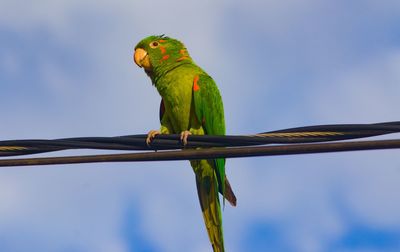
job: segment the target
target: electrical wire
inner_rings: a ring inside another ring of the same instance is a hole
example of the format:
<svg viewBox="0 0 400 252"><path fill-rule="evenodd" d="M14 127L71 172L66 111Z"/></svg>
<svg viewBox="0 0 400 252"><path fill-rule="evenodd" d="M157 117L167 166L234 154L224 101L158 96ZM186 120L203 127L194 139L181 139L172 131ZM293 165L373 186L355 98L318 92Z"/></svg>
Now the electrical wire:
<svg viewBox="0 0 400 252"><path fill-rule="evenodd" d="M220 157L233 157L228 153L240 151L242 158L247 153L255 156L255 145L279 145L269 147L287 151L291 148L296 148L296 154L303 154L298 148L310 149L311 143L317 143L355 139L390 134L400 132L400 121L370 124L343 124L321 125L292 128L267 132L251 135L231 135L223 136L201 135L190 135L186 147L181 144L180 135L175 134L167 135L157 135L150 145L146 145L146 134L111 137L80 137L49 140L42 139L20 140L10 140L0 141L0 157L34 154L72 149L93 149L102 150L141 151L158 150L159 152L120 154L118 155L134 155L129 160L135 162L140 155L147 155L155 160L159 160L157 155L180 155L192 152L194 156L189 155L184 159L195 159L199 153L208 152L207 156L200 156L204 158L218 157L213 154L223 152ZM353 145L348 142L339 143L342 149L336 151L359 150L355 146L361 146L365 149L379 149L383 142L375 141L365 141L361 142L353 142ZM398 148L397 140L389 140L383 145L385 149ZM332 146L326 144L318 145L314 144L313 151L317 153L327 146ZM16 159L10 160L2 159L0 164L17 163ZM89 160L95 159L101 162L103 155L95 155ZM256 148L267 148L264 155L270 155L270 151L276 149L268 149L266 146ZM54 158L40 159L60 163ZM68 160L81 160L79 156L68 158ZM33 164L32 159L25 159L27 164ZM175 152L170 151L182 148L186 150ZM195 148L209 148L195 150ZM286 154L283 152L278 155Z"/></svg>

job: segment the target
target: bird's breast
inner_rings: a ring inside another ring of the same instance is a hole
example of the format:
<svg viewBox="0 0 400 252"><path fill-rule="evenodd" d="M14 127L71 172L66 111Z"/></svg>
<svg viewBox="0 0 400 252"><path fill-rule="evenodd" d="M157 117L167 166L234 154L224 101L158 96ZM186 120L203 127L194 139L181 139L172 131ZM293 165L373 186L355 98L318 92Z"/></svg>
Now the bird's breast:
<svg viewBox="0 0 400 252"><path fill-rule="evenodd" d="M168 89L164 90L163 94L160 93L164 101L165 106L165 110L168 115L171 122L174 127L174 133L179 133L185 130L189 130L190 115L192 100L192 92L191 87L187 85L173 86L174 84L172 82Z"/></svg>

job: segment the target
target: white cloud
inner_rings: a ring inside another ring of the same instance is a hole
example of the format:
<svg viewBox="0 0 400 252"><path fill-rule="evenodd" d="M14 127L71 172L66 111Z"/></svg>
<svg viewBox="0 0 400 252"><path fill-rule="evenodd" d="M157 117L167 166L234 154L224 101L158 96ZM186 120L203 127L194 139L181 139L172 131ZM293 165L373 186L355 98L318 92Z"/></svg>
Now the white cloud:
<svg viewBox="0 0 400 252"><path fill-rule="evenodd" d="M317 80L322 84L315 87L312 96L316 99L315 103L320 105L314 107L316 115L326 121L330 118L334 120L347 120L347 122L376 122L383 121L398 120L397 114L397 107L400 105L396 95L400 92L400 75L397 70L400 66L400 51L392 49L368 59L368 61L352 67L341 73L329 80L325 79Z"/></svg>
<svg viewBox="0 0 400 252"><path fill-rule="evenodd" d="M106 174L102 175L100 169L90 171L83 166L80 167L79 172L70 172L70 168L60 166L56 167L18 169L1 171L1 180L7 183L1 183L1 190L13 195L11 199L7 197L2 197L3 206L14 202L13 208L3 208L0 217L1 228L0 232L5 241L12 244L11 249L15 246L21 251L27 251L31 245L30 236L34 238L36 246L43 251L59 251L66 247L80 247L84 250L107 251L106 249L112 247L121 247L122 242L118 235L120 226L121 206L121 199L117 193L118 189L108 182L114 181L112 176ZM110 180L96 179L93 183L93 178L105 176ZM104 195L105 199L101 200L101 195ZM107 200L107 204L103 204L103 200Z"/></svg>

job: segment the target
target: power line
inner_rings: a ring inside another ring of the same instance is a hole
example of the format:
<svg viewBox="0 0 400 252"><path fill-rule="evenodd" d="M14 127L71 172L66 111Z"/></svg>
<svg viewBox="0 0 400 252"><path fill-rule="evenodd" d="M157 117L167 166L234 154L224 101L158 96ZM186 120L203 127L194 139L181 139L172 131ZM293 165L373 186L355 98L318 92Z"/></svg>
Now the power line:
<svg viewBox="0 0 400 252"><path fill-rule="evenodd" d="M12 140L0 141L0 156L11 156L32 154L72 149L136 150L158 150L158 152L151 152L116 154L69 156L17 159L0 159L0 166L19 166L105 162L161 161L174 160L209 159L220 157L232 158L241 157L285 155L348 151L365 150L388 149L400 148L400 140L350 141L342 142L344 140L369 137L400 132L400 122L387 122L372 124L341 124L300 127L261 133L253 135L233 136L190 135L188 144L184 150L176 150L183 148L179 135L158 135L149 147L145 142L147 135L135 135L112 137L91 137L69 138L50 140L37 139L25 140ZM328 143L321 142L337 141Z"/></svg>
<svg viewBox="0 0 400 252"><path fill-rule="evenodd" d="M276 144L310 143L321 142L345 140L375 136L400 132L400 122L385 122L387 123L367 124L346 124L307 126L267 132L252 135L234 136L225 136L195 135L189 136L187 148L224 147L251 146L257 145ZM0 156L9 156L33 154L71 149L92 149L115 150L167 150L180 149L183 147L180 139L180 135L158 135L149 147L145 142L147 135L140 135L134 135L111 137L84 137L68 138L49 140L42 139L14 140L0 141Z"/></svg>
<svg viewBox="0 0 400 252"><path fill-rule="evenodd" d="M114 154L98 155L72 156L57 157L35 158L13 159L0 159L0 167L9 166L26 166L41 165L64 164L90 163L103 162L117 162L152 161L192 160L197 159L211 159L219 157L234 158L244 157L267 156L289 155L300 154L324 153L333 152L371 150L400 148L400 139L394 140L385 140L361 141L308 144L300 144L269 146L245 147L216 148L200 149L188 149L176 151L147 152L141 153Z"/></svg>

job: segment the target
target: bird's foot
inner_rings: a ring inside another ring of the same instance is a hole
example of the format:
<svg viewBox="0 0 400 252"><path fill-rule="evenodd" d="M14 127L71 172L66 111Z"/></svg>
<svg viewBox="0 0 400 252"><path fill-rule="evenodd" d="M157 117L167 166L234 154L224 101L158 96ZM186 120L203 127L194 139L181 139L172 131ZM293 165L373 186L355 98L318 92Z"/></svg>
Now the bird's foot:
<svg viewBox="0 0 400 252"><path fill-rule="evenodd" d="M184 146L188 145L187 144L187 139L189 135L193 135L192 134L191 132L186 130L187 131L182 131L181 134L180 140L181 140Z"/></svg>
<svg viewBox="0 0 400 252"><path fill-rule="evenodd" d="M152 130L148 132L146 140L146 143L149 147L150 145L153 140L155 136L160 134L162 133L158 130Z"/></svg>

